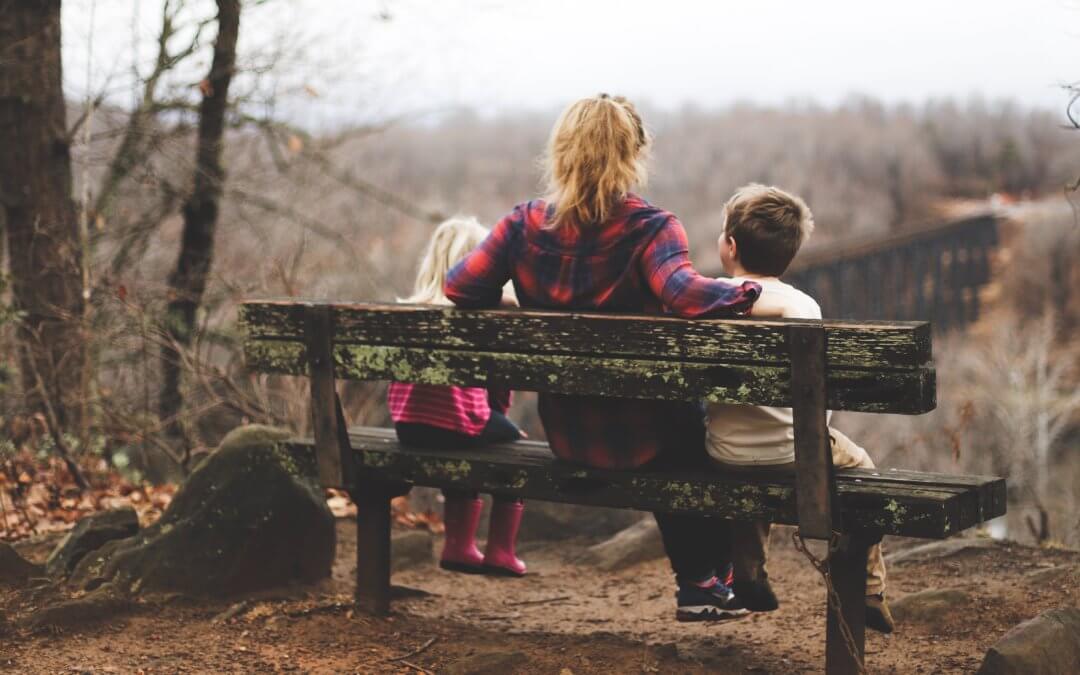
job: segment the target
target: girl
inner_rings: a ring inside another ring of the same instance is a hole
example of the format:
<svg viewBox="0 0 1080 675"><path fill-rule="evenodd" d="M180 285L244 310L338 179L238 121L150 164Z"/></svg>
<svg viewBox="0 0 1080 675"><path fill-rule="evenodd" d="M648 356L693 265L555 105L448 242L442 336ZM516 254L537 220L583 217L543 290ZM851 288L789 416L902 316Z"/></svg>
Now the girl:
<svg viewBox="0 0 1080 675"><path fill-rule="evenodd" d="M450 271L445 288L446 296L461 307L497 306L505 283L511 279L522 308L558 308L608 312L671 313L684 317L719 317L746 313L761 289L752 282L737 284L703 277L690 266L686 233L679 219L631 192L644 183L650 138L635 107L624 99L603 94L575 102L565 110L552 131L546 158L548 197L518 204L477 249ZM686 404L626 399L540 394L539 410L553 453L562 460L600 468L687 467L705 459L703 413ZM728 619L746 614L723 579L730 556L725 521L656 514L678 585L676 617L681 620Z"/></svg>
<svg viewBox="0 0 1080 675"><path fill-rule="evenodd" d="M516 440L525 436L505 415L510 403L510 392L479 388L401 383L391 383L388 392L389 407L398 438L403 444L423 448L450 450ZM515 543L523 512L523 501L494 496L485 553L481 554L476 545L475 536L483 504L477 494L444 491L445 542L439 567L455 571L515 576L524 576L527 567L515 554ZM413 294L400 302L450 305L442 290L448 270L485 239L489 232L473 218L456 217L442 223L436 230L420 264ZM505 303L514 304L513 297L506 297Z"/></svg>

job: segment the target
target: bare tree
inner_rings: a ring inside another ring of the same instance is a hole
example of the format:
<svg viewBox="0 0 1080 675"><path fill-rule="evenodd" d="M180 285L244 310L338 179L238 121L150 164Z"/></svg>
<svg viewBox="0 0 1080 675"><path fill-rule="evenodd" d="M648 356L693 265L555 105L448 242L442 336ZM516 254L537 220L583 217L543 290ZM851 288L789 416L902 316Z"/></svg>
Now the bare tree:
<svg viewBox="0 0 1080 675"><path fill-rule="evenodd" d="M191 191L183 207L184 223L180 251L175 270L169 278L169 294L164 323L165 333L169 339L162 348L163 381L159 401L159 412L162 421L174 436L179 436L179 426L176 422L182 405L180 382L182 368L179 349L188 347L192 341L197 311L203 296L213 259L214 237L225 176L221 158L227 111L229 86L235 70L241 7L240 0L218 0L218 30L209 74L201 84L202 98L199 113L195 173Z"/></svg>
<svg viewBox="0 0 1080 675"><path fill-rule="evenodd" d="M24 393L29 409L45 413L47 400L61 429L76 430L83 416L82 382L85 353L81 324L84 308L82 281L82 256L75 203L72 196L72 176L65 101L62 86L60 0L1 0L0 5L0 149L0 200L4 210L14 306L22 314L19 329L19 359Z"/></svg>
<svg viewBox="0 0 1080 675"><path fill-rule="evenodd" d="M994 339L980 348L964 354L970 389L968 393L986 415L985 423L997 441L1000 466L1019 488L1028 492L1038 512L1038 521L1028 520L1033 536L1041 542L1051 537L1049 511L1046 501L1050 494L1051 476L1066 433L1080 409L1080 392L1076 388L1078 350L1071 342L1058 343L1054 314L1048 311L1036 321L1021 321L1011 317L1004 317Z"/></svg>

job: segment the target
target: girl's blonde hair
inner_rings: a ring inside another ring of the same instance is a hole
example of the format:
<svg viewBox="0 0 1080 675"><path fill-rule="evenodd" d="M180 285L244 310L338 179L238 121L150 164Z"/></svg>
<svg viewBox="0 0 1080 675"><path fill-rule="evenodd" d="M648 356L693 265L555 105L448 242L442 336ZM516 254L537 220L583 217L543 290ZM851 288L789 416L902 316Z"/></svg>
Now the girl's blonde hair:
<svg viewBox="0 0 1080 675"><path fill-rule="evenodd" d="M442 291L449 270L482 242L490 232L473 217L456 216L441 223L436 229L426 249L418 270L413 293L407 298L397 300L406 303L437 304L452 305Z"/></svg>
<svg viewBox="0 0 1080 675"><path fill-rule="evenodd" d="M563 112L552 131L544 160L549 202L554 204L554 213L549 222L550 227L583 227L605 222L633 186L643 186L647 179L646 163L650 138L635 107L625 98L601 94L574 102Z"/></svg>

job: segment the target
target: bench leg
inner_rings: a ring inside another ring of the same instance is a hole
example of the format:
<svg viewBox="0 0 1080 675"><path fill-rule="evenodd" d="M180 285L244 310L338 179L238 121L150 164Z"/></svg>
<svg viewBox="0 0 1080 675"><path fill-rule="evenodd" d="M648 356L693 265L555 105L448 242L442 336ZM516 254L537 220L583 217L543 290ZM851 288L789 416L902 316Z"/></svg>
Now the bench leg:
<svg viewBox="0 0 1080 675"><path fill-rule="evenodd" d="M845 535L840 538L835 550L830 552L828 563L832 582L840 601L842 615L850 631L854 645L849 645L842 633L834 600L831 594L828 602L826 658L826 672L830 675L847 675L860 673L865 662L865 599L868 550L874 543L858 536Z"/></svg>
<svg viewBox="0 0 1080 675"><path fill-rule="evenodd" d="M382 490L362 487L354 491L353 499L357 506L357 573L355 595L356 604L363 611L377 615L387 615L390 608L390 555L391 535L390 506L391 496Z"/></svg>

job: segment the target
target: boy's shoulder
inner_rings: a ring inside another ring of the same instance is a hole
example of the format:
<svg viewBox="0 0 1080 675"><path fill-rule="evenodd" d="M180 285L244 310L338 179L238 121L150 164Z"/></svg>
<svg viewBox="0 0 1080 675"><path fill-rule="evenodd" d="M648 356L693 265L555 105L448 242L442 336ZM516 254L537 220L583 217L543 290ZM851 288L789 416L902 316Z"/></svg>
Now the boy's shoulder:
<svg viewBox="0 0 1080 675"><path fill-rule="evenodd" d="M773 317L803 319L822 319L821 307L813 297L799 289L776 278L750 280L761 285L762 291L751 312L751 318L766 318ZM736 279L733 281L745 281L749 279Z"/></svg>

